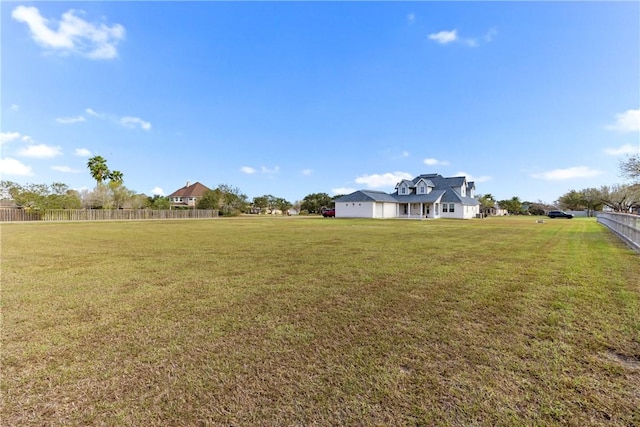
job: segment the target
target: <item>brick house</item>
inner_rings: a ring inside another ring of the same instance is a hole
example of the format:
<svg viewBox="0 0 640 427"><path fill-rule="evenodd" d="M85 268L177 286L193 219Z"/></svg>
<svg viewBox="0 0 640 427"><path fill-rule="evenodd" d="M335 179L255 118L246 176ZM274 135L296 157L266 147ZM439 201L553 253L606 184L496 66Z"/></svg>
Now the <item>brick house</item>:
<svg viewBox="0 0 640 427"><path fill-rule="evenodd" d="M195 208L198 201L206 192L210 190L209 188L198 182L191 184L188 181L185 186L172 193L168 196L171 208Z"/></svg>

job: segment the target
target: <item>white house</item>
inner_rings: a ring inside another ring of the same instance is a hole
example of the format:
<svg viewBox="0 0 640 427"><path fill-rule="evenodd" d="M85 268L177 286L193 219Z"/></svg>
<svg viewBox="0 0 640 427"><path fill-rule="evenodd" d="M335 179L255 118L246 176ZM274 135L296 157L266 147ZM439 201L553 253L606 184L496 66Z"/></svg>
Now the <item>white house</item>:
<svg viewBox="0 0 640 427"><path fill-rule="evenodd" d="M445 178L438 174L423 174L411 180L403 180L397 184L393 193L387 193L379 191L362 190L340 197L335 201L336 217L353 218L449 218L466 219L475 218L480 212L480 203L475 197L475 182L467 182L466 177L455 177Z"/></svg>

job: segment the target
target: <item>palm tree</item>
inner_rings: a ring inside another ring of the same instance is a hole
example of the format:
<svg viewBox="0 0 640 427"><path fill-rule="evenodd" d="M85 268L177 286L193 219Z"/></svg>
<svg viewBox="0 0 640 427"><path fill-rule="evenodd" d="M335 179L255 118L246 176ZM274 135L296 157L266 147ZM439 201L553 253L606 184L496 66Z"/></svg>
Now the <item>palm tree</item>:
<svg viewBox="0 0 640 427"><path fill-rule="evenodd" d="M115 170L110 172L108 177L111 181L121 183L123 182L123 173L119 171Z"/></svg>
<svg viewBox="0 0 640 427"><path fill-rule="evenodd" d="M106 159L100 156L94 156L88 160L87 165L93 178L94 178L99 186L105 179L109 178L110 174L109 170L106 163Z"/></svg>

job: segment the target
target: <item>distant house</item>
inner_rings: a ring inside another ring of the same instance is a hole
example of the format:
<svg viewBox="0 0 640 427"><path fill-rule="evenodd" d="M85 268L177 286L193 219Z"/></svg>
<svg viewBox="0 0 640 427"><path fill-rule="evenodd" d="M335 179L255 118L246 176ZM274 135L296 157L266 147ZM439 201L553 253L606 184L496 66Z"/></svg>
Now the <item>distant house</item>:
<svg viewBox="0 0 640 427"><path fill-rule="evenodd" d="M467 182L466 176L445 178L438 174L423 174L411 180L403 180L397 184L393 193L387 193L379 191L361 190L341 197L335 200L336 217L353 218L450 218L467 219L477 217L480 213L480 203L475 197L475 182Z"/></svg>
<svg viewBox="0 0 640 427"><path fill-rule="evenodd" d="M16 204L15 201L7 199L3 199L1 200L0 201L0 209L15 209L22 208Z"/></svg>
<svg viewBox="0 0 640 427"><path fill-rule="evenodd" d="M177 190L168 196L171 208L183 208L188 207L194 209L199 199L203 197L206 192L210 190L209 188L198 182L191 184L188 181L185 186Z"/></svg>
<svg viewBox="0 0 640 427"><path fill-rule="evenodd" d="M500 206L496 203L491 207L482 207L481 206L480 211L483 216L504 216L508 215L508 210L506 209L500 208Z"/></svg>

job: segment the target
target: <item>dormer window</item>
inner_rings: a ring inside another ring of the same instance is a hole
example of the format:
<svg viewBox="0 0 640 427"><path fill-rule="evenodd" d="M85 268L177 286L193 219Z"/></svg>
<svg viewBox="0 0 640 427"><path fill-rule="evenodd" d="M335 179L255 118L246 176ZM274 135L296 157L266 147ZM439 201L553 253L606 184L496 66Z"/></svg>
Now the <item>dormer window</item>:
<svg viewBox="0 0 640 427"><path fill-rule="evenodd" d="M400 190L401 190L401 194L406 194L406 187L402 186Z"/></svg>
<svg viewBox="0 0 640 427"><path fill-rule="evenodd" d="M425 186L420 186L419 189L419 193L421 194L425 194Z"/></svg>

